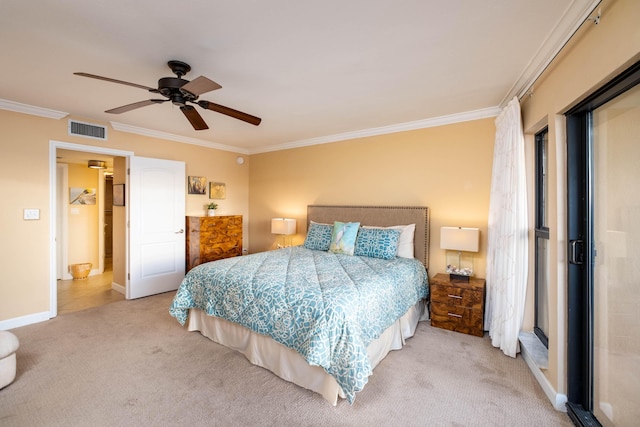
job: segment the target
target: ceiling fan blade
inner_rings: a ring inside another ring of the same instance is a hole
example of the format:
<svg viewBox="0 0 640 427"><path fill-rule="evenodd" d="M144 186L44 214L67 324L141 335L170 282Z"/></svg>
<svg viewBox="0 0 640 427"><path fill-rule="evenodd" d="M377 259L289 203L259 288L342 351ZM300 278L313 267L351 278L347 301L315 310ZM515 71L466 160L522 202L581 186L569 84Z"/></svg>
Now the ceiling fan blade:
<svg viewBox="0 0 640 427"><path fill-rule="evenodd" d="M210 110L244 121L257 126L261 123L261 118L256 117L239 111L234 109L217 104L207 101L202 100L197 102L201 107Z"/></svg>
<svg viewBox="0 0 640 427"><path fill-rule="evenodd" d="M130 86L146 90L153 93L159 93L158 89L134 83L119 80L101 76L80 72L75 72L74 75L76 75L106 81Z"/></svg>
<svg viewBox="0 0 640 427"><path fill-rule="evenodd" d="M185 116L189 121L195 130L204 130L209 128L203 119L194 107L190 105L186 105L181 107L180 108Z"/></svg>
<svg viewBox="0 0 640 427"><path fill-rule="evenodd" d="M200 76L193 80L192 80L181 87L181 90L185 90L194 95L198 96L204 93L221 88L221 85L203 76Z"/></svg>
<svg viewBox="0 0 640 427"><path fill-rule="evenodd" d="M153 99L149 99L151 100L146 100L126 105L105 111L107 113L118 114L130 111L135 109L154 104L163 103L169 100Z"/></svg>

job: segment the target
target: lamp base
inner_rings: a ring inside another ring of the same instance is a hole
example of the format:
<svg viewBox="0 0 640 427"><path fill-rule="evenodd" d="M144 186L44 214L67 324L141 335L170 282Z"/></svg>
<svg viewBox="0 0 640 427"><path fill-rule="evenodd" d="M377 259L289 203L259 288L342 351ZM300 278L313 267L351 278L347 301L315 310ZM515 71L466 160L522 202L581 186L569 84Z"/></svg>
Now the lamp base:
<svg viewBox="0 0 640 427"><path fill-rule="evenodd" d="M458 274L453 273L450 273L450 281L465 282L469 282L471 276Z"/></svg>

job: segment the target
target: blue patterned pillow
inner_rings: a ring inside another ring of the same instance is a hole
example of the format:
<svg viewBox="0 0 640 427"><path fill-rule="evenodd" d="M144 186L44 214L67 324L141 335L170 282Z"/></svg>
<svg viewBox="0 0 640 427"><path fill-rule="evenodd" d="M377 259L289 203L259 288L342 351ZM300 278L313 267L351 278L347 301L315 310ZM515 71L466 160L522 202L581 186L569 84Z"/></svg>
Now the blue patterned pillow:
<svg viewBox="0 0 640 427"><path fill-rule="evenodd" d="M327 251L330 245L333 228L333 226L328 224L315 223L312 220L303 245L306 249Z"/></svg>
<svg viewBox="0 0 640 427"><path fill-rule="evenodd" d="M360 223L358 222L343 223L335 220L329 248L329 252L330 252L348 255L354 255L355 243Z"/></svg>
<svg viewBox="0 0 640 427"><path fill-rule="evenodd" d="M358 231L355 247L354 255L363 256L388 260L396 257L401 230L397 229L362 228Z"/></svg>

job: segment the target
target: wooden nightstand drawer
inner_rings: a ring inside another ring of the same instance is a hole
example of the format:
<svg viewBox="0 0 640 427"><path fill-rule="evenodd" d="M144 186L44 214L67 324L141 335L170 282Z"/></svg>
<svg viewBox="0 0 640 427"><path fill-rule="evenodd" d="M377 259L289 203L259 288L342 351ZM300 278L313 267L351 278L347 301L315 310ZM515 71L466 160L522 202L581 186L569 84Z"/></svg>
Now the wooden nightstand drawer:
<svg viewBox="0 0 640 427"><path fill-rule="evenodd" d="M454 331L477 336L483 336L483 314L482 310L475 310L459 306L452 306L435 302L431 303L431 324L432 326Z"/></svg>
<svg viewBox="0 0 640 427"><path fill-rule="evenodd" d="M431 285L431 301L436 302L450 306L461 306L476 309L482 309L483 303L483 293L480 291L451 286L444 286L436 284Z"/></svg>
<svg viewBox="0 0 640 427"><path fill-rule="evenodd" d="M484 333L483 323L484 317L485 279L471 278L468 282L456 281L451 281L447 274L438 274L430 280L431 326L482 337Z"/></svg>

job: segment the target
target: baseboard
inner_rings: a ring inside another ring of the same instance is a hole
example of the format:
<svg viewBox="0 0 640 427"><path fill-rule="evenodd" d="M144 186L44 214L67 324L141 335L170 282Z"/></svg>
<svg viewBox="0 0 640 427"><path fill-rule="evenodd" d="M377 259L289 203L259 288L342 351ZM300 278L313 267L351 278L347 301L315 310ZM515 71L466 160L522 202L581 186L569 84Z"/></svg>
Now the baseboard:
<svg viewBox="0 0 640 427"><path fill-rule="evenodd" d="M541 370L537 365L532 356L527 351L525 346L520 346L522 356L531 371L543 390L545 394L555 409L562 412L566 412L566 404L568 400L566 395L559 393L558 394Z"/></svg>
<svg viewBox="0 0 640 427"><path fill-rule="evenodd" d="M5 320L0 322L0 330L8 330L41 322L50 320L50 312L46 311L46 312L37 313L33 314Z"/></svg>
<svg viewBox="0 0 640 427"><path fill-rule="evenodd" d="M115 282L112 282L112 287L111 285L112 290L113 290L120 293L124 295L126 295L126 288L123 286Z"/></svg>

